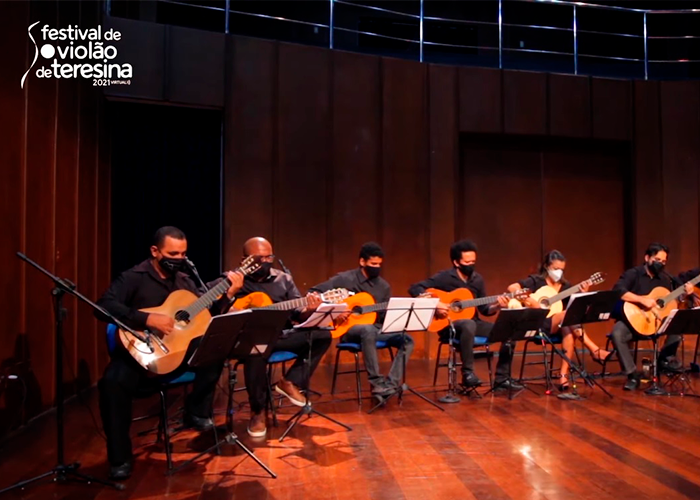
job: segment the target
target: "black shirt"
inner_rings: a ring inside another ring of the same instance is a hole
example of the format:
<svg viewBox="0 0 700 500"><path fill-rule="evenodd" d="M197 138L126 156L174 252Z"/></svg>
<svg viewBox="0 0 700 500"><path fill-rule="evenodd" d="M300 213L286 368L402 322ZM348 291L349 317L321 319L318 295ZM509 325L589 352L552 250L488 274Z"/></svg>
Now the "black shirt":
<svg viewBox="0 0 700 500"><path fill-rule="evenodd" d="M254 292L260 292L264 293L275 303L301 298L301 295L293 280L292 276L277 269L271 269L269 275L265 278L259 281L249 276L245 277L243 286L239 292L235 294L236 299L243 297ZM293 321L299 321L301 309L298 309L292 312L290 319Z"/></svg>
<svg viewBox="0 0 700 500"><path fill-rule="evenodd" d="M324 282L314 286L309 290L323 293L332 289L343 288L356 293L365 292L370 294L376 303L388 302L391 297L391 288L388 282L380 276L376 278L372 279L367 278L359 267L355 269L341 272ZM383 322L384 313L379 313L377 317L377 323Z"/></svg>
<svg viewBox="0 0 700 500"><path fill-rule="evenodd" d="M203 290L199 289L187 274L179 272L174 276L163 278L159 275L150 258L122 273L117 279L113 281L108 289L96 303L129 327L139 330L145 330L148 314L138 310L140 309L160 306L166 299L171 292L178 290L187 290L198 296L202 296ZM211 309L212 313L219 313L228 309L228 301L224 295L221 300L214 304ZM99 320L110 321L99 313L95 313Z"/></svg>
<svg viewBox="0 0 700 500"><path fill-rule="evenodd" d="M700 268L693 268L693 269L683 272L678 275L677 280L680 284L684 284L697 277L700 273Z"/></svg>
<svg viewBox="0 0 700 500"><path fill-rule="evenodd" d="M667 273L663 272L658 276L651 277L647 272L645 264L626 270L620 277L612 289L619 291L623 294L630 292L641 296L648 295L655 287L663 287L670 291L676 288L681 284L678 280Z"/></svg>
<svg viewBox="0 0 700 500"><path fill-rule="evenodd" d="M456 268L453 268L441 271L426 280L411 285L408 291L411 296L415 297L423 293L429 288L434 288L446 292L450 292L460 288L467 288L472 292L475 298L486 297L485 284L483 278L478 272L474 271L467 281L462 280ZM478 311L485 316L489 316L496 313L490 311L490 305L483 305L478 307ZM474 317L478 320L478 312Z"/></svg>

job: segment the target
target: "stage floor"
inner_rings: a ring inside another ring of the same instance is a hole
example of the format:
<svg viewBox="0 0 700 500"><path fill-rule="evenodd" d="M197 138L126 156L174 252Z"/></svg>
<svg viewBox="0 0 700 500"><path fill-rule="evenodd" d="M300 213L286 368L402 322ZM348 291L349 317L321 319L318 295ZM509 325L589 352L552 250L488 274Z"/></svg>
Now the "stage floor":
<svg viewBox="0 0 700 500"><path fill-rule="evenodd" d="M447 405L445 413L409 394L400 408L394 400L371 416L366 413L373 403L366 398L360 411L354 398L354 376L340 376L336 403L330 400L330 367L322 366L313 381L315 388L325 393L315 407L354 428L350 433L316 416L298 426L284 443L277 440L285 426L270 430L267 441L252 440L246 435L247 407L237 414L235 430L265 463L278 474L278 479L269 479L261 468L238 449L225 445L220 457L207 456L173 477L165 477L165 455L161 444L153 444L155 434L134 438L136 458L135 469L123 492L94 485L60 485L47 482L4 495L8 498L143 499L365 499L596 499L700 499L700 399L652 396L622 391L623 378L607 378L603 384L615 396L611 400L599 390L582 389L586 401L562 401L551 395L538 396L526 391L510 402L503 394ZM0 487L45 471L55 463L55 426L50 415L34 422L0 451ZM101 477L106 476L105 447L87 408L74 399L67 406L66 461L81 461L83 472ZM411 361L408 383L431 398L444 395L444 385L431 387L433 362ZM201 449L211 442L210 436L186 430L174 438L174 456L176 463L193 456L192 449ZM137 402L135 415L146 414L156 408L157 398ZM87 402L98 419L95 391L87 396ZM478 373L486 380L484 360L478 360ZM134 433L150 426L146 421L134 425ZM224 394L217 394L217 408L224 409ZM697 375L692 375L693 386L700 391ZM244 403L244 393L236 393L236 401ZM295 411L288 407L280 411L287 416ZM531 385L541 395L542 385ZM445 382L444 369L438 382Z"/></svg>

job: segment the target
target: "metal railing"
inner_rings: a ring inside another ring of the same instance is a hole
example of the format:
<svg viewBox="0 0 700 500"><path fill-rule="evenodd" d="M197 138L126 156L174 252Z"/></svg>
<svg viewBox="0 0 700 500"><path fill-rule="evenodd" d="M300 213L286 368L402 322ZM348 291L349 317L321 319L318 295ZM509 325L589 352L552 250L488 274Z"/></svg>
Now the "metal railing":
<svg viewBox="0 0 700 500"><path fill-rule="evenodd" d="M323 44L316 38L312 43L342 49L413 58L420 61L492 66L500 68L539 68L546 61L549 69L576 74L605 74L624 68L625 76L649 78L700 77L700 44L700 9L650 10L596 3L561 0L495 0L450 2L452 13L461 13L464 18L431 15L438 3L430 0L409 0L398 2L335 0L306 2L323 21L303 19L302 9L297 9L295 17L261 12L268 2L242 2L238 0L210 1L206 4L190 0L158 0L158 4L216 12L224 18L219 28L226 33L240 33L239 28L254 20L288 24L313 29L313 34L323 37ZM276 29L270 28L267 33L245 31L246 35L275 38ZM120 0L106 0L107 15L115 15L111 9ZM607 28L605 20L616 16L616 26ZM678 19L697 21L683 28ZM383 20L386 31L363 25L379 25ZM469 39L451 34L460 31L469 34ZM243 9L252 4L258 7L258 12ZM290 41L305 43L303 35L297 40L292 35ZM437 32L448 33L448 39L439 37ZM528 17L546 22L527 22ZM235 22L244 19L249 22Z"/></svg>

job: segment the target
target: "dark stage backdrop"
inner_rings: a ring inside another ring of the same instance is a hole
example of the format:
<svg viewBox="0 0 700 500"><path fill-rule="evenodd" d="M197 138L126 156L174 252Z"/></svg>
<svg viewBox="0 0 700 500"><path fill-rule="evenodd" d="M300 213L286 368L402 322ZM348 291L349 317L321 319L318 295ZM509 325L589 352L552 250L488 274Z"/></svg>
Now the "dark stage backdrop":
<svg viewBox="0 0 700 500"><path fill-rule="evenodd" d="M699 264L700 82L623 81L588 77L435 65L239 37L112 18L108 22L124 34L119 54L134 64L134 85L105 88L108 97L223 109L224 130L223 262L226 268L238 263L242 241L253 235L268 236L303 290L334 273L357 265L357 248L370 238L381 242L387 253L385 274L397 295L404 294L409 284L449 265L446 250L455 238L474 237L482 249L479 266L493 292L534 269L543 251L555 247L569 255L569 276L577 279L597 270L608 271L611 282L627 266L638 263L648 241L663 240L672 247L670 271L679 271ZM110 170L104 104L90 89L65 81L32 79L23 93L18 83L29 62L26 28L33 19L88 22L99 4L86 1L79 12L65 2L0 2L0 46L24 49L7 51L4 71L0 72L0 164L7 182L0 183L0 209L5 231L0 247L3 265L1 299L7 312L0 347L2 365L20 368L32 384L28 416L53 403L53 360L49 284L15 260L14 251L23 250L62 275L74 279L87 295L95 298L110 282L110 211L120 208L119 200L110 200ZM67 339L69 362L64 376L72 386L76 379L69 368L94 383L106 360L102 332L88 310L70 303ZM415 358L433 356L436 345L434 336L418 333ZM18 398L7 389L0 400L4 416L17 415ZM197 237L191 250L212 244ZM142 256L141 243L132 250Z"/></svg>
<svg viewBox="0 0 700 500"><path fill-rule="evenodd" d="M188 235L188 254L205 281L213 280L219 275L221 250L221 111L169 106L113 102L107 107L111 126L112 164L112 259L111 268L113 277L150 256L149 249L155 229L167 225L177 226Z"/></svg>

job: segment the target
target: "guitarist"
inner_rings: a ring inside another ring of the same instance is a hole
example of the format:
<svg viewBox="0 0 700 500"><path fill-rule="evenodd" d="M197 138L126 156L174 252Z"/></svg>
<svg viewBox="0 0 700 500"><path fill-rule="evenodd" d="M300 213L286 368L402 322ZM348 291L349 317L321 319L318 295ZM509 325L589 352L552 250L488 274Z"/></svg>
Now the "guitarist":
<svg viewBox="0 0 700 500"><path fill-rule="evenodd" d="M571 288L571 284L564 278L566 258L559 250L553 250L545 254L538 273L512 284L508 288L509 293L525 288L534 293L543 287L548 286L554 289L558 293ZM570 360L574 354L574 338L572 334L580 338L583 334L583 341L592 354L593 360L603 364L613 353L599 348L583 330L580 326L573 328L569 327L559 328L566 314L565 310L546 319L542 327L545 334L549 336L561 333L562 337L562 345L564 352ZM567 361L562 359L558 389L563 392L569 388L568 380L569 366ZM540 306L534 298L529 297L522 302L528 307L539 308ZM587 292L591 286L587 281L580 286L581 292ZM567 297L563 302L565 307L568 301Z"/></svg>
<svg viewBox="0 0 700 500"><path fill-rule="evenodd" d="M307 334L311 334L312 344L309 378L311 377L323 356L331 344L331 334L326 330L314 330L310 332L292 329L290 324L290 328L282 331L273 351L288 351L298 355L292 366L273 388L275 392L285 396L296 406L305 406L306 399L299 389L304 383L304 361L309 354ZM261 237L254 237L246 241L243 248L244 258L252 255L261 257L262 265L258 271L245 277L242 288L234 296L239 299L253 292L263 292L275 303L302 298L290 274L273 268L274 256L271 242ZM250 437L261 438L265 436L267 429L264 411L267 401L267 377L266 373L267 361L258 355L241 360L244 364L244 374L251 410L251 419L247 429ZM318 293L311 293L307 296L308 304L306 308L293 311L291 319L295 321L303 321L322 303Z"/></svg>
<svg viewBox="0 0 700 500"><path fill-rule="evenodd" d="M664 287L670 292L681 285L679 281L664 271L670 249L662 243L651 243L645 251L644 264L627 270L621 276L613 288L622 292L621 301L635 303L647 310L657 307L654 299L646 297L655 287ZM638 337L625 319L620 319L614 325L611 336L623 370L627 375L628 379L623 388L629 391L635 390L639 387L641 375L636 369L634 359L629 347L629 342ZM686 291L689 295L693 293L693 286L686 282ZM674 343L674 339L669 338L666 345L670 346ZM662 360L668 359L664 356Z"/></svg>
<svg viewBox="0 0 700 500"><path fill-rule="evenodd" d="M152 329L167 335L174 330L174 319L165 315L141 312L140 309L160 306L173 291L184 289L199 295L203 293L184 271L187 248L186 235L180 230L171 226L161 227L155 234L150 250L151 257L120 275L98 301L99 305L127 325L137 330ZM146 391L150 388L156 389L160 377L147 377L148 373L123 349L118 348L111 354L111 358L98 385L101 417L107 440L107 451L110 468L110 478L118 480L128 478L132 470L132 449L129 433L132 417L132 401L137 393ZM215 388L223 367L217 365L197 369L193 389L185 401L185 424L201 431L213 428L213 423L210 416ZM234 293L243 285L242 274L229 272L228 277L232 285L224 296L209 309L213 315L228 311ZM107 321L100 314L96 313L97 318Z"/></svg>
<svg viewBox="0 0 700 500"><path fill-rule="evenodd" d="M484 278L474 270L477 258L477 245L470 240L462 240L452 244L450 250L451 268L439 272L426 280L413 284L409 289L409 294L414 297L423 293L430 287L446 292L451 292L460 288L468 288L476 298L486 297ZM462 362L462 385L468 389L480 386L481 382L474 372L474 359L473 346L475 336L488 337L494 324L479 319L479 313L489 317L509 304L505 296L501 296L495 304L479 306L475 319L459 320L453 323L456 333L456 338L460 343L460 351ZM511 360L511 355L507 346L502 344L499 355L494 383L496 388L519 390L524 387L508 377ZM448 309L447 304L439 304L436 313L439 317L446 317ZM442 342L449 342L449 326L438 333Z"/></svg>
<svg viewBox="0 0 700 500"><path fill-rule="evenodd" d="M380 333L385 313L379 313L375 325L354 325L340 338L340 342L348 342L361 344L365 365L372 388L372 393L379 396L386 397L396 392L402 381L404 362L400 348L403 336L401 333ZM369 242L362 245L359 255L359 268L341 272L328 280L311 288L312 291L323 292L336 288L343 288L356 293L365 292L370 294L376 303L388 302L391 296L391 289L389 283L380 276L384 255L382 248L377 243ZM376 345L377 341L384 341L392 347L399 349L398 354L394 359L387 377L382 376L379 370L379 363ZM407 362L414 348L413 340L410 336L406 335L405 353ZM342 324L352 313L348 312L338 318L337 323Z"/></svg>
<svg viewBox="0 0 700 500"><path fill-rule="evenodd" d="M683 371L682 363L676 357L676 353L682 337L681 335L667 335L663 346L659 353L657 362L660 371L679 372ZM687 283L694 278L700 275L700 268L693 268L693 269L680 273L677 278L677 283ZM686 296L687 303L685 307L692 308L700 307L700 298L693 287L693 292L691 295L686 287L687 298Z"/></svg>

